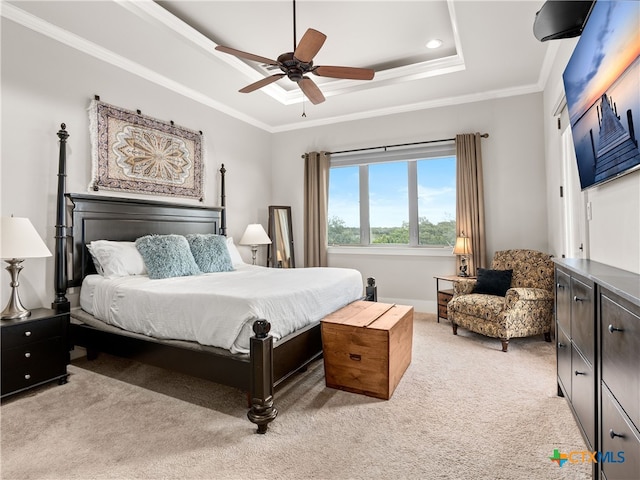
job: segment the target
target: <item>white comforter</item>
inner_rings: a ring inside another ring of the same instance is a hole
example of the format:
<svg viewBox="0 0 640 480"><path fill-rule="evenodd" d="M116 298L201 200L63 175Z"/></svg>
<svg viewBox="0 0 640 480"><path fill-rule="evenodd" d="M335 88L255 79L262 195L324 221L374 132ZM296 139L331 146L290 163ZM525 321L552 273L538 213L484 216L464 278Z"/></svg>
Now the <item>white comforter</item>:
<svg viewBox="0 0 640 480"><path fill-rule="evenodd" d="M187 340L227 349L234 353L248 353L249 339L253 334L251 327L255 319L267 319L271 324L271 333L276 341L294 331L321 319L328 314L360 298L363 293L362 278L357 270L338 268L308 268L280 269L246 265L235 265L236 271L156 280L152 280L145 276L133 276L109 279L96 275L86 276L81 290L80 304L83 309L104 322L126 330L158 338Z"/></svg>

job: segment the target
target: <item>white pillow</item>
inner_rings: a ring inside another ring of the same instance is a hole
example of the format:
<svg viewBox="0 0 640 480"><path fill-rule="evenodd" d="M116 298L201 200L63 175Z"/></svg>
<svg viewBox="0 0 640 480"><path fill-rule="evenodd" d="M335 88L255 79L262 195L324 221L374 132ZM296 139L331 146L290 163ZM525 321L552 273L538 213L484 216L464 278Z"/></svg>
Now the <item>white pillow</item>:
<svg viewBox="0 0 640 480"><path fill-rule="evenodd" d="M241 264L245 263L242 258L238 250L233 241L233 237L227 237L226 242L227 246L231 259L233 265Z"/></svg>
<svg viewBox="0 0 640 480"><path fill-rule="evenodd" d="M143 259L134 242L121 242L102 240L92 241L87 247L93 258L96 269L100 274L108 278L119 277L133 275L146 275L147 271Z"/></svg>

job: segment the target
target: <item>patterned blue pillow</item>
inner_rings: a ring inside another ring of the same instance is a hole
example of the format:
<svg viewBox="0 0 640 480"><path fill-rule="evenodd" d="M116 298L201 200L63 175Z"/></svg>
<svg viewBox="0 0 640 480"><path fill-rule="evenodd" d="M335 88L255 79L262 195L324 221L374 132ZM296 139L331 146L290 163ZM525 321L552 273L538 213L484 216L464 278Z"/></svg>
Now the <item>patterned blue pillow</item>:
<svg viewBox="0 0 640 480"><path fill-rule="evenodd" d="M190 234L186 236L194 258L200 270L205 273L234 271L231 258L226 241L226 237L212 234Z"/></svg>
<svg viewBox="0 0 640 480"><path fill-rule="evenodd" d="M138 250L143 258L150 279L159 279L182 276L196 275L201 273L192 255L188 242L183 235L149 235L138 238L135 243Z"/></svg>

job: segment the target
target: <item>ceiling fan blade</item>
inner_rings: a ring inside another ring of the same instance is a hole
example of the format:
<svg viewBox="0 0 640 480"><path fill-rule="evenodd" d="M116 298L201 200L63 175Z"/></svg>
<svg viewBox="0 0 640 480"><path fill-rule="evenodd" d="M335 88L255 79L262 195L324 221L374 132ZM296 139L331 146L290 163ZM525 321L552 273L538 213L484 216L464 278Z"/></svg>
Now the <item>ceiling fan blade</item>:
<svg viewBox="0 0 640 480"><path fill-rule="evenodd" d="M217 45L215 49L222 52L242 58L270 65L278 65L278 63L274 60L264 57L245 52L228 47Z"/></svg>
<svg viewBox="0 0 640 480"><path fill-rule="evenodd" d="M324 102L325 98L317 85L311 79L307 77L303 77L303 79L298 82L298 84L305 95L314 105Z"/></svg>
<svg viewBox="0 0 640 480"><path fill-rule="evenodd" d="M245 87L239 90L239 92L244 93L249 93L254 91L276 81L286 75L282 72L281 74L277 74L264 78Z"/></svg>
<svg viewBox="0 0 640 480"><path fill-rule="evenodd" d="M336 78L362 80L372 80L376 72L372 69L358 68L352 67L330 66L318 66L313 71L313 73L319 76Z"/></svg>
<svg viewBox="0 0 640 480"><path fill-rule="evenodd" d="M295 58L305 63L311 62L326 40L326 35L316 30L309 28L304 34L295 50L294 55Z"/></svg>

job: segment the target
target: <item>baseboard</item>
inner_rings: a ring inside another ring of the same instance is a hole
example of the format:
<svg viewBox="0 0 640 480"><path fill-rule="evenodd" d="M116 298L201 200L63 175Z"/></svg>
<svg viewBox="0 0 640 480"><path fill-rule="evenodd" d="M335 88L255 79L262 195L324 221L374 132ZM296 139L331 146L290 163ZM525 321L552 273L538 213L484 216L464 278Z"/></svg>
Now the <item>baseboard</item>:
<svg viewBox="0 0 640 480"><path fill-rule="evenodd" d="M392 298L378 296L378 302L394 304L405 305L413 306L415 312L427 313L431 313L435 314L437 311L437 301L431 301L414 299Z"/></svg>

